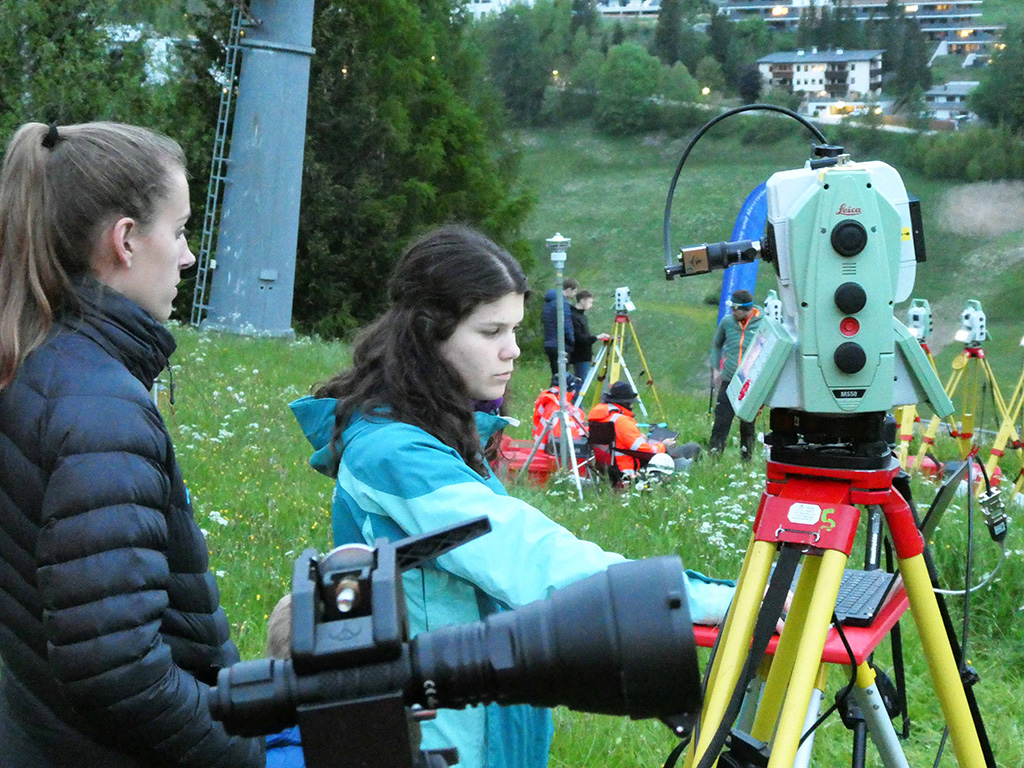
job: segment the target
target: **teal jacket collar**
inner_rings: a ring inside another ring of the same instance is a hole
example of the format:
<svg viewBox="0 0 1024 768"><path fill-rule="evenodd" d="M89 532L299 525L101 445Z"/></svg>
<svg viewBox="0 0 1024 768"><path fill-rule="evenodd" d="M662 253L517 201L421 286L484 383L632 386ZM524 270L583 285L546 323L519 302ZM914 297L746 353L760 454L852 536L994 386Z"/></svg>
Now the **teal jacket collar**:
<svg viewBox="0 0 1024 768"><path fill-rule="evenodd" d="M313 468L328 476L335 477L337 473L337 458L332 448L337 400L333 398L316 398L312 396L306 396L290 403L290 407L304 434L315 451L309 462ZM475 412L475 422L482 445L494 434L512 421L506 417L480 412Z"/></svg>

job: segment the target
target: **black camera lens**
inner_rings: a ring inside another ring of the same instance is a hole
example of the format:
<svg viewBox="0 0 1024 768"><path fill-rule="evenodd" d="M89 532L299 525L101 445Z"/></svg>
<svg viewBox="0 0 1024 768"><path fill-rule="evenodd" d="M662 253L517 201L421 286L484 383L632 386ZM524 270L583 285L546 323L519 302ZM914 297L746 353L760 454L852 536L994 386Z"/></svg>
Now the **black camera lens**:
<svg viewBox="0 0 1024 768"><path fill-rule="evenodd" d="M857 255L867 246L867 232L865 228L859 221L848 219L837 224L833 229L831 235L831 244L834 250L842 256L849 257Z"/></svg>

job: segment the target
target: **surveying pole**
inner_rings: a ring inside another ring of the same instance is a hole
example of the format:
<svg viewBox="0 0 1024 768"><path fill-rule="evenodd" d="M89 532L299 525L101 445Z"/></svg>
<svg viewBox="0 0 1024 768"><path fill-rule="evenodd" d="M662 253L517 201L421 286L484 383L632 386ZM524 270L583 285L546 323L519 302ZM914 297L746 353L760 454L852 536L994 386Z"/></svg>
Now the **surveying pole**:
<svg viewBox="0 0 1024 768"><path fill-rule="evenodd" d="M575 449L571 436L566 398L566 376L567 356L565 348L564 283L563 271L566 259L566 250L571 246L571 240L557 233L544 242L551 253L551 260L556 272L557 293L556 297L557 305L556 317L557 339L557 360L559 395L559 406L557 417L561 423L559 438L558 460L561 469L571 468L580 501L583 497L581 483L576 462Z"/></svg>

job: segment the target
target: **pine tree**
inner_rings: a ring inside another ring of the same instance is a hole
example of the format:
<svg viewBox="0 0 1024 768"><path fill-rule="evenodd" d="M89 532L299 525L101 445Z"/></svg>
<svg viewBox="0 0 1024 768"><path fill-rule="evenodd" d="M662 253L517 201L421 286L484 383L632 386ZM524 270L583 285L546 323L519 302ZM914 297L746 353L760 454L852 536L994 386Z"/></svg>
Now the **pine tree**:
<svg viewBox="0 0 1024 768"><path fill-rule="evenodd" d="M454 87L445 59L458 59L460 66L470 66L474 57L462 54L461 25L424 12L416 0L324 0L316 5L296 281L294 316L301 327L332 336L349 331L379 312L385 299L382 283L407 240L421 230L451 220L479 227L523 257L526 246L517 238L531 199L515 191L515 159L497 143L499 111ZM483 80L479 72L460 74L462 82ZM471 95L486 100L483 89Z"/></svg>
<svg viewBox="0 0 1024 768"><path fill-rule="evenodd" d="M683 9L683 0L662 0L654 34L653 52L666 66L671 66L679 59Z"/></svg>
<svg viewBox="0 0 1024 768"><path fill-rule="evenodd" d="M504 98L505 107L520 124L530 124L538 114L552 67L541 53L540 39L534 18L529 9L521 5L504 9L493 26L493 49L491 54L489 70L494 81Z"/></svg>
<svg viewBox="0 0 1024 768"><path fill-rule="evenodd" d="M102 0L21 0L0 3L0 137L5 142L19 125L30 120L67 124L103 119L145 123L158 95L156 88L139 87L146 77L144 44L142 40L120 42L112 38L109 6Z"/></svg>
<svg viewBox="0 0 1024 768"><path fill-rule="evenodd" d="M990 65L983 70L979 85L969 97L969 105L979 116L993 124L1002 125L1020 135L1024 134L1024 25L1018 24L1008 27L1003 36L1004 47L996 52Z"/></svg>

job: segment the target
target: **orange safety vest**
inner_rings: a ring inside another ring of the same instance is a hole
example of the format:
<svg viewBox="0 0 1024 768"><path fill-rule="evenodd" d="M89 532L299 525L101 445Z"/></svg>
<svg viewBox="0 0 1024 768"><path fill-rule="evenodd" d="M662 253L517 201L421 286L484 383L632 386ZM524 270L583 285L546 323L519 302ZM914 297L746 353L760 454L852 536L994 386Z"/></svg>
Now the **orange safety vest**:
<svg viewBox="0 0 1024 768"><path fill-rule="evenodd" d="M533 436L535 440L542 434L544 427L544 422L559 409L559 390L557 386L542 391L536 400L533 415ZM566 403L570 436L574 441L586 439L586 417L582 409L575 405L568 399ZM561 436L561 420L555 418L550 435L557 439Z"/></svg>
<svg viewBox="0 0 1024 768"><path fill-rule="evenodd" d="M631 410L620 405L608 403L599 403L590 411L588 418L591 423L611 421L614 425L615 433L615 449L637 451L654 454L667 452L665 445L656 441L648 441L640 431ZM637 458L618 452L615 457L617 469L626 472L634 471L639 468Z"/></svg>

